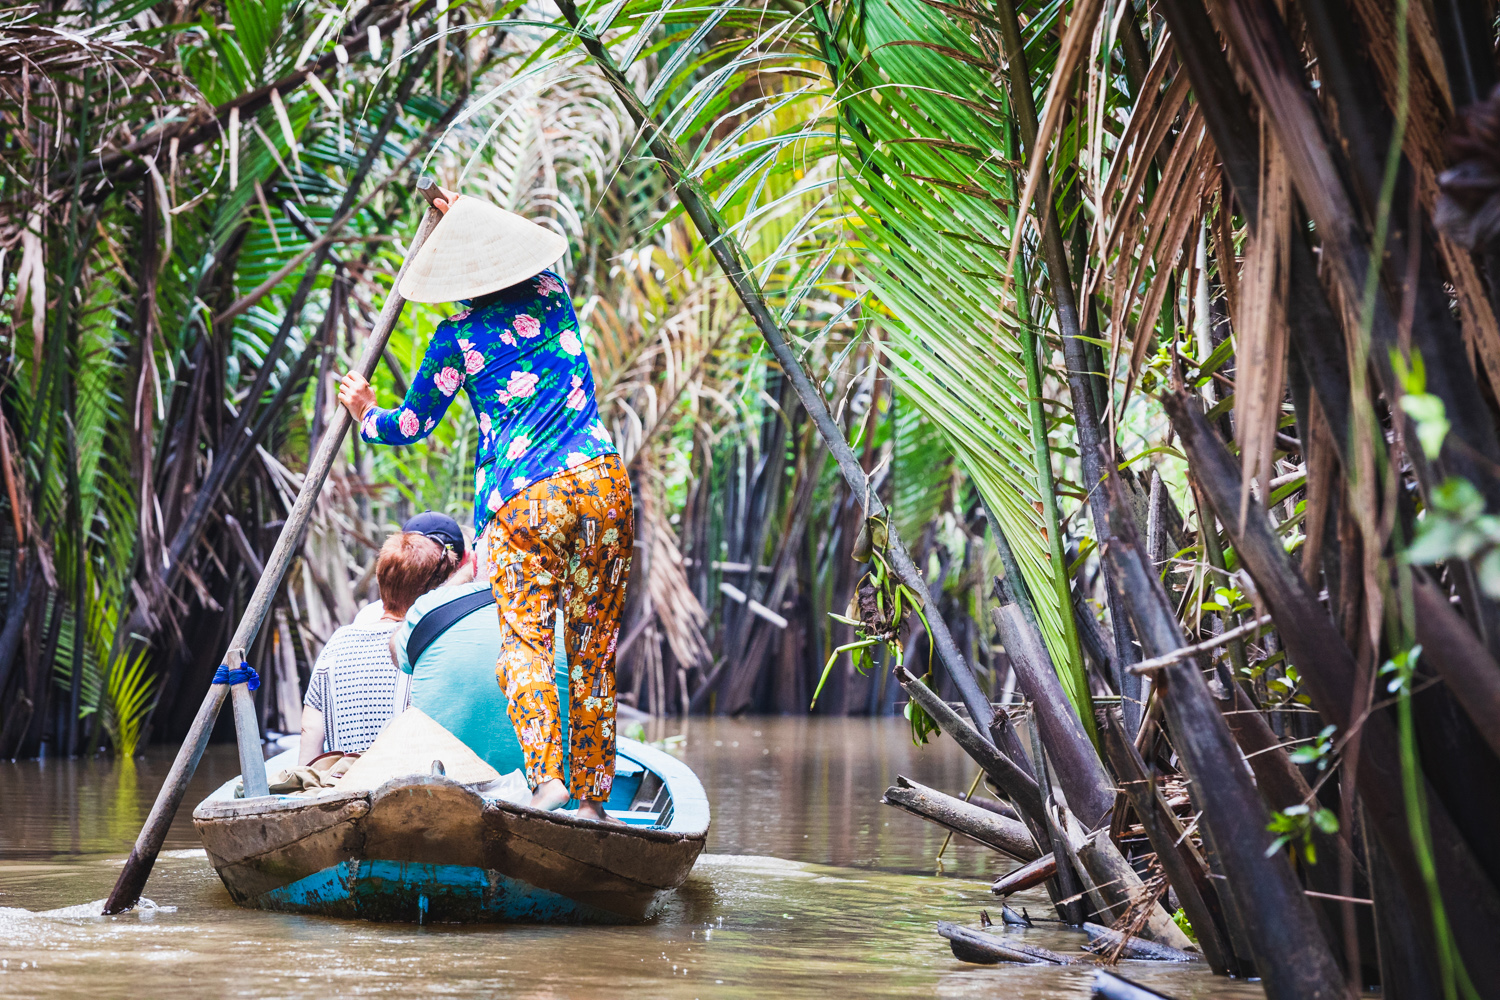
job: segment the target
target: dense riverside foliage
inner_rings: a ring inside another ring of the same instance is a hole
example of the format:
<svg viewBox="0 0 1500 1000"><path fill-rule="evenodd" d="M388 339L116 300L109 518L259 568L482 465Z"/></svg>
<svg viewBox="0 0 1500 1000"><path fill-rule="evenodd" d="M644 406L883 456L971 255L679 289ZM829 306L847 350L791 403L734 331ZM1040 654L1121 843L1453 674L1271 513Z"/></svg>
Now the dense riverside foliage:
<svg viewBox="0 0 1500 1000"><path fill-rule="evenodd" d="M565 263L606 415L637 487L640 546L621 645L621 691L654 713L772 711L889 714L904 700L897 663L972 712L993 785L1015 801L1040 842L1066 846L1069 814L1047 813L1046 752L1075 819L1114 795L1112 838L1141 863L1175 840L1160 867L1216 971L1261 975L1271 996L1332 996L1348 978L1402 997L1479 996L1500 980L1493 938L1500 921L1500 403L1500 118L1492 5L1360 0L975 3L934 0L527 3L86 2L0 9L0 452L4 611L0 634L0 757L136 747L184 731L332 411L334 381L368 335L420 213L410 189L422 172L555 226L573 245ZM413 509L443 508L466 520L473 419L457 407L430 442L401 450L347 446L270 619L246 657L269 679L259 697L266 728L294 729L300 688L321 643L371 595L375 547ZM411 305L375 382L387 400L401 391L441 310ZM980 716L1017 686L1038 716L1033 748ZM1134 773L1187 781L1197 822L1185 841L1161 793L1131 786Z"/></svg>

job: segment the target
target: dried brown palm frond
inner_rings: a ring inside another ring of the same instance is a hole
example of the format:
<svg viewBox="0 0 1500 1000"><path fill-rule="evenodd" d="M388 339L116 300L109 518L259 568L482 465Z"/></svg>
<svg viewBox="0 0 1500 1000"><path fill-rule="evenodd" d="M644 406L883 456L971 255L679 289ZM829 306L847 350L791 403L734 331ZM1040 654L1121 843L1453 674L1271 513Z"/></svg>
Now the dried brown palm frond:
<svg viewBox="0 0 1500 1000"><path fill-rule="evenodd" d="M617 445L628 463L678 415L678 405L687 397L695 398L705 392L704 375L714 355L738 327L739 301L727 293L703 256L694 254L685 226L675 224L665 232L665 246L650 244L622 255L614 263L613 296L598 295L585 306L582 320L594 331L589 343L602 414L614 431Z"/></svg>
<svg viewBox="0 0 1500 1000"><path fill-rule="evenodd" d="M1417 196L1424 210L1435 217L1439 231L1435 247L1454 290L1465 341L1472 355L1479 359L1492 385L1500 385L1500 327L1487 288L1468 250L1474 248L1473 234L1463 234L1463 223L1450 233L1444 223L1450 209L1457 206L1444 196L1445 133L1453 119L1453 107L1434 26L1425 4L1413 4L1408 26L1414 56L1407 79L1406 98L1410 106L1402 148L1412 166ZM1350 9L1364 27L1370 62L1387 103L1394 108L1401 88L1396 56L1396 42L1386 11L1376 0L1355 0ZM1481 104L1465 108L1465 118L1480 112Z"/></svg>
<svg viewBox="0 0 1500 1000"><path fill-rule="evenodd" d="M1240 279L1242 312L1234 318L1238 339L1236 382L1238 418L1235 427L1241 449L1243 483L1240 516L1244 518L1253 482L1259 485L1261 496L1269 496L1269 482L1274 470L1275 437L1282 413L1288 340L1285 313L1292 221L1293 198L1285 155L1272 136L1263 133L1259 214Z"/></svg>
<svg viewBox="0 0 1500 1000"><path fill-rule="evenodd" d="M1185 74L1179 74L1152 107L1143 101L1130 118L1121 136L1105 182L1093 198L1107 215L1095 229L1093 253L1106 260L1124 247L1133 245L1129 224L1139 213L1137 202L1159 151L1170 138L1172 128L1188 96L1188 82ZM1142 87L1145 93L1155 93L1163 81L1172 56L1172 48L1164 43ZM1091 291L1096 289L1100 274L1096 272L1084 285Z"/></svg>
<svg viewBox="0 0 1500 1000"><path fill-rule="evenodd" d="M1071 101L1070 82L1076 70L1088 54L1090 41L1094 37L1096 25L1105 6L1102 0L1083 0L1073 7L1057 56L1044 107L1043 117L1034 142L1023 190L1019 204L1025 217L1030 218L1032 203L1048 164L1047 152L1064 119L1064 113ZM1024 242L1020 239L1013 239L1005 272L1012 273Z"/></svg>
<svg viewBox="0 0 1500 1000"><path fill-rule="evenodd" d="M1124 411L1145 358L1156 339L1153 334L1169 290L1183 278L1190 243L1214 200L1219 181L1216 151L1204 125L1201 109L1191 101L1188 76L1180 71L1170 32L1163 34L1117 141L1106 142L1104 124L1113 105L1101 87L1090 86L1088 115L1097 151L1086 159L1085 190L1101 214L1093 230L1082 288L1087 296L1102 292L1108 301L1110 347L1108 372L1115 373L1127 339L1131 346L1124 388L1110 416L1116 421ZM1109 156L1107 173L1100 169Z"/></svg>
<svg viewBox="0 0 1500 1000"><path fill-rule="evenodd" d="M1116 261L1111 299L1111 358L1117 358L1128 330L1131 347L1124 388L1115 412L1122 414L1150 346L1164 300L1177 279L1177 268L1185 260L1190 240L1195 239L1203 204L1210 202L1219 185L1217 153L1196 106L1192 106L1163 169L1157 194L1146 207L1137 229L1133 224L1124 245L1139 248L1139 259ZM1130 316L1138 305L1138 312L1133 323Z"/></svg>
<svg viewBox="0 0 1500 1000"><path fill-rule="evenodd" d="M15 183L3 185L10 197L0 203L0 248L10 248L32 236L40 236L45 218L66 202L71 189L67 165L83 152L74 149L74 130L67 127L81 102L88 105L95 135L108 135L121 129L125 115L170 115L178 94L194 100L198 90L183 80L165 53L138 40L131 24L124 22L91 23L83 13L44 14L36 4L0 7L0 113L12 121L6 137L15 145L12 153L0 158L0 170L10 174ZM59 177L48 177L54 163L62 165ZM81 74L85 69L94 74L92 79Z"/></svg>
<svg viewBox="0 0 1500 1000"><path fill-rule="evenodd" d="M647 582L652 606L661 630L677 662L685 667L708 666L713 656L703 632L709 617L691 588L677 537L662 506L653 503L643 505L641 514L650 520L651 554ZM650 489L645 483L639 483L641 489ZM658 700L657 711L665 709Z"/></svg>
<svg viewBox="0 0 1500 1000"><path fill-rule="evenodd" d="M105 71L124 84L130 79L127 75L149 68L158 69L165 56L162 51L136 40L129 24L117 22L90 23L84 12L43 17L40 5L28 4L0 8L0 87L0 103L29 107L33 99L30 91L32 83L55 98L62 96L58 86L64 76L90 66Z"/></svg>

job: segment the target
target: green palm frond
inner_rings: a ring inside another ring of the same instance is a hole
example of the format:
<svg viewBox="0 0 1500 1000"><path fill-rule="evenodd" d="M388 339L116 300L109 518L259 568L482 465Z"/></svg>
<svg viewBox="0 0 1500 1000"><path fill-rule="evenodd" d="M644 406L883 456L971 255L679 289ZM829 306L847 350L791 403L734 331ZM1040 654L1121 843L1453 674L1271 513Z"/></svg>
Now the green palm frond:
<svg viewBox="0 0 1500 1000"><path fill-rule="evenodd" d="M976 64L984 59L968 34L917 0L876 0L865 6L864 28L871 56L844 85L850 93L839 105L848 124L845 146L850 185L860 197L852 207L860 223L855 251L880 303L890 310L888 363L901 389L943 433L1007 537L1029 589L1047 645L1074 702L1086 716L1089 696L1071 608L1064 602L1066 569L1054 555L1042 510L1044 493L1031 424L1020 315L998 265L1014 239L1011 179L1006 170L1005 99Z"/></svg>
<svg viewBox="0 0 1500 1000"><path fill-rule="evenodd" d="M103 724L118 754L123 757L134 757L142 732L142 727L154 704L156 678L147 669L148 651L142 650L134 655L120 654L111 659L105 678Z"/></svg>

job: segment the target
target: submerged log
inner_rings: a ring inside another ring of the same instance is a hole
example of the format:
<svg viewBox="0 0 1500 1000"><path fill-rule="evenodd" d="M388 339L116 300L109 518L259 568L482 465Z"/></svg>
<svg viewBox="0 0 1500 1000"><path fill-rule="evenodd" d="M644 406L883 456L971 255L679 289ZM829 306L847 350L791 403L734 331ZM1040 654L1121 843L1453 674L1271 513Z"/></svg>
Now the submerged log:
<svg viewBox="0 0 1500 1000"><path fill-rule="evenodd" d="M1086 950L1105 956L1120 948L1120 957L1135 960L1182 962L1200 961L1201 956L1174 947L1137 936L1126 937L1123 933L1089 921L1082 926L1090 938Z"/></svg>
<svg viewBox="0 0 1500 1000"><path fill-rule="evenodd" d="M1103 824L1114 804L1115 792L1081 720L1062 687L1047 650L1015 604L1008 604L991 612L1023 692L1032 703L1038 728L1069 807L1090 832Z"/></svg>
<svg viewBox="0 0 1500 1000"><path fill-rule="evenodd" d="M1114 973L1102 969L1097 971L1091 995L1094 1000L1172 1000L1172 998L1141 986Z"/></svg>
<svg viewBox="0 0 1500 1000"><path fill-rule="evenodd" d="M898 807L1022 861L1032 861L1041 854L1025 824L1004 817L898 775L898 784L887 789L883 800L886 804Z"/></svg>
<svg viewBox="0 0 1500 1000"><path fill-rule="evenodd" d="M1056 856L1052 853L1048 853L1029 863L1015 869L995 881L992 886L992 891L997 895L1004 896L1034 887L1050 879L1056 874L1057 868Z"/></svg>
<svg viewBox="0 0 1500 1000"><path fill-rule="evenodd" d="M937 923L938 934L948 940L954 956L962 961L978 964L997 964L1003 962L1034 965L1041 964L1065 965L1072 963L1072 959L1037 946L1002 938L997 935L964 927L945 921Z"/></svg>

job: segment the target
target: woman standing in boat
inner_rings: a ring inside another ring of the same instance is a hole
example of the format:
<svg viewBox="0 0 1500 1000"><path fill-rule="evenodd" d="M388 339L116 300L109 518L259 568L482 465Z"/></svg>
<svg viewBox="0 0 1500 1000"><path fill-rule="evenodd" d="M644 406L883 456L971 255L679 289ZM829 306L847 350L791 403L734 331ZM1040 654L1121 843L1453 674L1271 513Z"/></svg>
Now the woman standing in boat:
<svg viewBox="0 0 1500 1000"><path fill-rule="evenodd" d="M416 303L460 302L468 306L439 324L401 406L381 409L368 382L354 372L344 377L338 397L359 424L363 441L394 445L412 444L430 434L462 387L479 421L474 512L482 566L487 564L501 622L501 651L496 671L524 755L533 808L555 809L576 797L580 816L603 820L615 769L615 652L633 545L633 509L628 475L598 414L593 377L582 347L576 316L563 281L547 268L567 252L567 239L480 199L450 195L434 202L446 214L412 262L398 291ZM554 614L563 610L570 682L570 782L564 783L561 725L554 673Z"/></svg>

